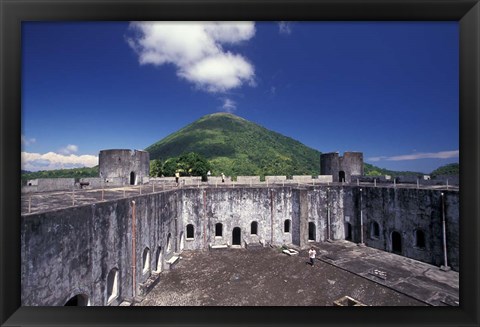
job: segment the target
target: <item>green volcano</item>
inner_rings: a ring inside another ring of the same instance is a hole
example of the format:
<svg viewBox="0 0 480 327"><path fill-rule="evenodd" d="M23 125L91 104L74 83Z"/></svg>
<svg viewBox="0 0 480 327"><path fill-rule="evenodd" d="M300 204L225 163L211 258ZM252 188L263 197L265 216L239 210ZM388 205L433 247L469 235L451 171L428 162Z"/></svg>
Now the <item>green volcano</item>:
<svg viewBox="0 0 480 327"><path fill-rule="evenodd" d="M226 113L217 113L204 116L176 132L144 149L150 153L150 159L158 159L163 161L169 158L178 156L184 153L195 152L205 157L212 165L214 174L224 173L231 176L250 175L320 175L320 152L308 147L296 140L265 128L235 115Z"/></svg>

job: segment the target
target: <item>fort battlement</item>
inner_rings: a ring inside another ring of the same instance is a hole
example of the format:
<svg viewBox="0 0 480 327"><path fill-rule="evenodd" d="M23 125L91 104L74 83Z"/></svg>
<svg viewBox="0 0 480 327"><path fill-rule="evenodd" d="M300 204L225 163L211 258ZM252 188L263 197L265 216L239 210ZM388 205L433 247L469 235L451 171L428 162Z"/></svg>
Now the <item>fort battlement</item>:
<svg viewBox="0 0 480 327"><path fill-rule="evenodd" d="M181 177L178 184L173 177L149 178L149 154L142 150L101 150L99 157L99 178L29 180L22 188L21 245L21 305L55 306L68 304L85 305L120 305L123 301L132 302L150 290L161 273L177 263L183 250L204 251L218 248L290 245L303 250L314 243L345 240L439 266L444 265L459 271L459 198L458 187L416 181L416 184L384 179L368 180L363 175L363 153L346 152L342 158L337 153L321 154L322 176L266 176L263 182L259 176L238 176L234 179L211 176L204 183L200 177Z"/></svg>
<svg viewBox="0 0 480 327"><path fill-rule="evenodd" d="M228 185L216 186L186 186L140 194L137 189L142 186L132 186L130 191L117 198L21 215L22 305L63 305L73 298L88 305L115 305L143 294L160 273L174 265L183 250L205 251L215 246L229 247L234 246L247 247L252 244L280 246L288 243L304 249L314 242L348 240L438 266L444 265L442 219L446 222L446 234L448 265L458 272L459 240L459 192L452 190L348 185L339 183L320 185L267 185L257 187Z"/></svg>

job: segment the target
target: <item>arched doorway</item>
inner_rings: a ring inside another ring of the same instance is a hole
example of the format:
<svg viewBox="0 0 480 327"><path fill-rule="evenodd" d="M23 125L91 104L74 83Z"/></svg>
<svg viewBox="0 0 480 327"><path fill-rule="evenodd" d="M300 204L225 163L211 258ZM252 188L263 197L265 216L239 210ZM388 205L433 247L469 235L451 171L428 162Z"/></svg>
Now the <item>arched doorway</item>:
<svg viewBox="0 0 480 327"><path fill-rule="evenodd" d="M235 227L232 232L232 245L241 245L241 229L239 227Z"/></svg>
<svg viewBox="0 0 480 327"><path fill-rule="evenodd" d="M376 221L372 221L370 225L370 237L373 239L378 239L380 235L380 230L379 225Z"/></svg>
<svg viewBox="0 0 480 327"><path fill-rule="evenodd" d="M119 292L118 273L118 269L114 268L110 271L110 272L107 277L107 303L111 302L113 300L118 297Z"/></svg>
<svg viewBox="0 0 480 327"><path fill-rule="evenodd" d="M130 185L135 185L135 173L132 171L130 174Z"/></svg>
<svg viewBox="0 0 480 327"><path fill-rule="evenodd" d="M401 236L399 232L394 231L391 235L392 245L392 252L394 253L401 254L402 252L402 243Z"/></svg>
<svg viewBox="0 0 480 327"><path fill-rule="evenodd" d="M84 294L77 294L67 301L64 306L88 306L88 296Z"/></svg>
<svg viewBox="0 0 480 327"><path fill-rule="evenodd" d="M415 243L416 247L421 248L425 248L425 235L423 231L421 230L416 230L415 235Z"/></svg>
<svg viewBox="0 0 480 327"><path fill-rule="evenodd" d="M184 234L183 231L180 235L180 239L179 250L182 251L183 251L185 243L184 236Z"/></svg>
<svg viewBox="0 0 480 327"><path fill-rule="evenodd" d="M346 224L345 222L345 240L352 241L352 228L351 224L347 222Z"/></svg>
<svg viewBox="0 0 480 327"><path fill-rule="evenodd" d="M315 241L316 239L316 228L315 223L311 222L309 222L308 236L308 240L311 241Z"/></svg>
<svg viewBox="0 0 480 327"><path fill-rule="evenodd" d="M186 238L189 239L194 239L194 228L193 224L188 224L186 227L186 234L187 232Z"/></svg>
<svg viewBox="0 0 480 327"><path fill-rule="evenodd" d="M162 256L161 247L158 247L156 255L156 259L155 272L159 273L160 272L162 271Z"/></svg>
<svg viewBox="0 0 480 327"><path fill-rule="evenodd" d="M254 220L251 224L251 235L257 235L258 233L258 223L255 221Z"/></svg>
<svg viewBox="0 0 480 327"><path fill-rule="evenodd" d="M147 247L143 250L142 261L143 271L142 269L143 274L148 273L150 270L150 249Z"/></svg>
<svg viewBox="0 0 480 327"><path fill-rule="evenodd" d="M167 241L166 244L167 242L166 249L167 253L170 253L172 249L171 246L171 233L169 233L167 237Z"/></svg>
<svg viewBox="0 0 480 327"><path fill-rule="evenodd" d="M215 226L215 237L222 237L223 235L223 225L221 223L217 223Z"/></svg>
<svg viewBox="0 0 480 327"><path fill-rule="evenodd" d="M345 182L345 172L343 171L339 171L339 182Z"/></svg>

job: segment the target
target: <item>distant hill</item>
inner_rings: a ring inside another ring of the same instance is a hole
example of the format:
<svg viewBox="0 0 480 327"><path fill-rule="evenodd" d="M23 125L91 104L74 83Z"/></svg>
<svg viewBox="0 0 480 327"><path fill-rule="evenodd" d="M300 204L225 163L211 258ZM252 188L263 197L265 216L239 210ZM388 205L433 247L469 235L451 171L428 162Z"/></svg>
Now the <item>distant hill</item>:
<svg viewBox="0 0 480 327"><path fill-rule="evenodd" d="M305 145L291 138L265 128L235 115L224 113L217 113L204 116L176 132L144 149L149 152L151 160L156 159L163 161L170 158L177 157L185 153L194 152L199 154L206 158L213 168L212 175L218 175L224 173L228 176L257 175L263 176L268 175L320 175L320 152ZM41 178L53 178L68 177L72 178L93 177L99 177L99 170L97 166L90 168L81 168L31 172L22 171L21 180ZM388 175L392 176L423 175L423 172L399 171L393 171L377 167L364 162L364 174L368 176ZM459 167L458 163L443 166L433 171L430 175L446 175L459 173Z"/></svg>
<svg viewBox="0 0 480 327"><path fill-rule="evenodd" d="M421 172L403 171L394 171L377 167L373 165L366 163L364 163L364 175L367 176L378 176L389 175L394 177L399 176L414 176L423 175L425 174Z"/></svg>
<svg viewBox="0 0 480 327"><path fill-rule="evenodd" d="M432 177L440 175L459 175L460 171L459 167L459 163L452 163L440 167L431 172L431 174L430 174Z"/></svg>
<svg viewBox="0 0 480 327"><path fill-rule="evenodd" d="M235 115L226 113L218 113L205 116L146 148L150 155L150 159L166 160L171 157L176 157L184 153L195 152L205 157L211 164L213 168L212 174L217 175L223 172L227 175L235 176L244 175L316 175L320 174L320 152L308 147L296 140L265 128Z"/></svg>
<svg viewBox="0 0 480 327"><path fill-rule="evenodd" d="M76 178L95 177L99 177L99 170L97 165L94 167L88 168L90 167L67 169L52 170L44 171L30 172L26 172L22 171L21 180L28 180L42 178Z"/></svg>

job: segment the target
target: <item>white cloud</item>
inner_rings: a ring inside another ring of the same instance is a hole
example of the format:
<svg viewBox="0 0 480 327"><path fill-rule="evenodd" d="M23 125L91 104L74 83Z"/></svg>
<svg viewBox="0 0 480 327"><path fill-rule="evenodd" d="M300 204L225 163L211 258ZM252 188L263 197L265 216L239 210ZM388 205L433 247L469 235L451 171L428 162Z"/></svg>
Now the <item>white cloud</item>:
<svg viewBox="0 0 480 327"><path fill-rule="evenodd" d="M62 154L68 155L71 154L78 152L78 146L70 144L65 147L60 149L59 152Z"/></svg>
<svg viewBox="0 0 480 327"><path fill-rule="evenodd" d="M237 107L236 102L235 102L232 100L227 98L225 99L224 100L224 104L223 102L222 108L223 110L229 113L233 113L236 109Z"/></svg>
<svg viewBox="0 0 480 327"><path fill-rule="evenodd" d="M36 143L36 139L34 138L28 138L24 135L22 133L21 138L22 145L27 146L31 145L32 144Z"/></svg>
<svg viewBox="0 0 480 327"><path fill-rule="evenodd" d="M205 29L215 40L219 42L236 43L243 41L249 40L254 36L255 32L254 22L212 22L205 25Z"/></svg>
<svg viewBox="0 0 480 327"><path fill-rule="evenodd" d="M279 29L279 33L281 34L290 35L292 33L291 28L291 24L290 22L282 21L278 23Z"/></svg>
<svg viewBox="0 0 480 327"><path fill-rule="evenodd" d="M238 87L242 85L244 81L248 81L253 74L253 67L240 56L229 53L224 53L213 56L210 56L203 59L190 66L185 70L181 69L178 74L182 77L194 83L210 92L224 92L230 89Z"/></svg>
<svg viewBox="0 0 480 327"><path fill-rule="evenodd" d="M138 56L140 64L150 64L158 66L165 64L174 64L177 68L177 75L193 83L198 87L209 92L222 92L239 87L245 83L254 86L254 67L243 56L226 51L222 48L222 44L236 44L251 39L255 33L255 27L253 22L135 22L130 24L130 30L135 31L135 36L127 39L128 44L134 49Z"/></svg>
<svg viewBox="0 0 480 327"><path fill-rule="evenodd" d="M391 157L386 156L372 157L367 160L374 162L383 160L390 161L403 161L407 160L430 159L446 159L455 158L459 157L459 150L455 150L453 151L444 151L433 153L418 153L406 155L390 156Z"/></svg>
<svg viewBox="0 0 480 327"><path fill-rule="evenodd" d="M22 165L22 169L30 171L46 170L50 170L66 168L92 167L98 164L98 157L91 155L76 155L72 154L66 155L50 152L44 154L23 152L21 154Z"/></svg>

